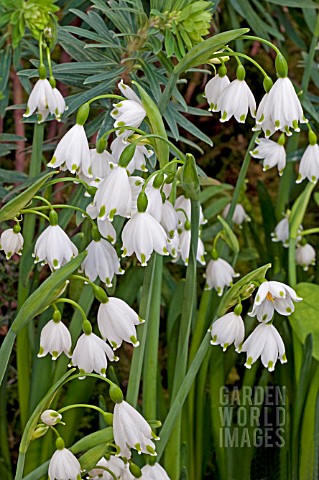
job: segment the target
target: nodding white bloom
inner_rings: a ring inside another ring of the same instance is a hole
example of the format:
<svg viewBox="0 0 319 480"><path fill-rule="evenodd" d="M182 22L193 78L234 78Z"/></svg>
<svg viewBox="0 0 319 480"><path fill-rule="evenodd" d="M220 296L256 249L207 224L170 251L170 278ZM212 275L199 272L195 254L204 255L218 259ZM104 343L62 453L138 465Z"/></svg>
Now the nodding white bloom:
<svg viewBox="0 0 319 480"><path fill-rule="evenodd" d="M114 124L115 127L121 127L130 126L138 128L146 116L146 112L139 97L136 94L131 88L124 84L122 80L118 85L121 92L127 99L120 102L114 105L115 108L111 111L111 116L116 120Z"/></svg>
<svg viewBox="0 0 319 480"><path fill-rule="evenodd" d="M309 244L307 243L303 245L299 245L296 249L296 264L302 266L303 270L307 271L310 265L315 265L316 261L316 253L315 249Z"/></svg>
<svg viewBox="0 0 319 480"><path fill-rule="evenodd" d="M225 287L232 285L234 277L239 276L235 272L232 266L225 260L220 258L210 260L207 266L205 275L206 281L206 289L216 289L218 296L221 296Z"/></svg>
<svg viewBox="0 0 319 480"><path fill-rule="evenodd" d="M60 321L56 321L52 319L44 326L41 332L40 339L40 347L38 357L45 357L49 352L52 356L52 360L56 360L62 352L69 357L71 357L71 352L72 342L70 333L67 327Z"/></svg>
<svg viewBox="0 0 319 480"><path fill-rule="evenodd" d="M142 474L142 480L170 480L170 478L164 469L159 463L155 463L154 465L147 465L143 466L141 470Z"/></svg>
<svg viewBox="0 0 319 480"><path fill-rule="evenodd" d="M50 225L41 233L36 242L33 256L35 257L35 263L42 262L43 266L47 262L52 271L58 269L70 261L73 257L77 255L78 251L76 247L64 231L59 225Z"/></svg>
<svg viewBox="0 0 319 480"><path fill-rule="evenodd" d="M83 333L78 340L75 347L70 365L71 366L77 366L83 376L79 378L81 379L85 378L85 374L93 372L93 371L105 377L107 366L107 356L110 361L116 361L119 359L114 356L113 350L103 340L93 333Z"/></svg>
<svg viewBox="0 0 319 480"><path fill-rule="evenodd" d="M123 400L121 403L116 403L114 408L113 425L113 434L116 445L120 447L120 455L128 459L131 457L130 447L137 450L139 454L144 453L154 456L156 455L155 446L152 439L159 439L153 433L150 426L142 416L130 404Z"/></svg>
<svg viewBox="0 0 319 480"><path fill-rule="evenodd" d="M115 274L123 274L124 272L120 266L120 262L115 249L107 240L101 238L98 240L94 240L88 245L87 250L88 253L81 266L81 269L84 270L86 276L93 282L94 282L97 277L109 287L112 286L112 280Z"/></svg>
<svg viewBox="0 0 319 480"><path fill-rule="evenodd" d="M313 183L317 183L319 176L319 147L317 143L313 144L309 144L302 156L299 168L299 174L296 183L300 183L306 178Z"/></svg>
<svg viewBox="0 0 319 480"><path fill-rule="evenodd" d="M219 107L221 114L220 122L227 122L233 115L239 123L244 123L249 109L252 117L255 117L256 107L256 103L253 95L245 80L236 79L226 86L222 92L219 101Z"/></svg>
<svg viewBox="0 0 319 480"><path fill-rule="evenodd" d="M62 415L54 410L45 410L41 415L41 421L47 425L51 426L55 425L60 422L61 418L62 420Z"/></svg>
<svg viewBox="0 0 319 480"><path fill-rule="evenodd" d="M190 221L191 219L191 203L190 199L185 197L184 195L179 195L181 196L177 197L175 202L174 207L177 213L180 225L184 225L186 220ZM204 218L202 209L200 206L200 217L199 224L202 225L207 223L207 220Z"/></svg>
<svg viewBox="0 0 319 480"><path fill-rule="evenodd" d="M53 455L50 461L48 471L48 480L81 480L81 466L79 462L75 456L71 452L71 451L65 448L57 449Z"/></svg>
<svg viewBox="0 0 319 480"><path fill-rule="evenodd" d="M99 213L97 218L103 219L107 218L111 221L113 221L115 215L119 215L125 217L130 217L132 205L132 196L129 179L125 168L120 166L114 165L113 169L107 178L101 181L100 185L95 195L94 200Z"/></svg>
<svg viewBox="0 0 319 480"><path fill-rule="evenodd" d="M282 364L287 362L284 343L278 331L273 325L261 323L263 324L258 325L245 341L242 347L242 351L246 353L247 357L245 366L250 369L252 364L260 357L264 367L271 371L275 369L276 362L279 359Z"/></svg>
<svg viewBox="0 0 319 480"><path fill-rule="evenodd" d="M63 114L68 108L66 105L64 98L60 92L55 86L53 89L53 93L56 104L55 105L55 111L50 113L54 113L55 116L57 121L61 121L61 118Z"/></svg>
<svg viewBox="0 0 319 480"><path fill-rule="evenodd" d="M256 124L253 128L252 130L255 131L263 130L266 137L267 138L271 136L276 130L275 124L273 122L269 117L265 117L264 112L264 107L267 102L268 97L268 93L266 93L263 97L257 109L256 118ZM290 135L290 132L287 134Z"/></svg>
<svg viewBox="0 0 319 480"><path fill-rule="evenodd" d="M246 213L242 205L240 204L236 204L236 205L232 219L233 223L236 225L240 226L246 221L250 221L250 218ZM230 209L230 204L229 202L224 209L222 214L223 218L226 218Z"/></svg>
<svg viewBox="0 0 319 480"><path fill-rule="evenodd" d="M90 149L90 158L91 170L90 168L91 174L91 178L87 177L80 171L78 174L79 178L85 181L90 185L98 188L101 181L106 178L109 174L111 170L110 165L111 162L115 162L112 156L108 151L103 151L102 153L98 153L96 149Z"/></svg>
<svg viewBox="0 0 319 480"><path fill-rule="evenodd" d="M294 302L298 302L302 300L291 287L283 283L275 281L265 281L259 287L256 295L252 311L247 314L252 317L257 316L258 321L267 323L272 319L275 311L277 311L280 315L289 316L294 310Z"/></svg>
<svg viewBox="0 0 319 480"><path fill-rule="evenodd" d="M132 202L131 215L132 215L137 212L137 200L138 196L141 192L142 188L144 184L144 179L138 176L130 176L129 179L132 195Z"/></svg>
<svg viewBox="0 0 319 480"><path fill-rule="evenodd" d="M24 242L23 236L20 232L21 228L19 226L15 226L14 228L3 231L0 238L0 250L4 251L7 259L11 259L12 255L17 254L21 255Z"/></svg>
<svg viewBox="0 0 319 480"><path fill-rule="evenodd" d="M67 169L72 173L83 173L87 178L92 178L92 173L90 152L87 137L83 125L75 124L63 137L58 144L51 160L48 165L51 168L61 167L63 169Z"/></svg>
<svg viewBox="0 0 319 480"><path fill-rule="evenodd" d="M136 312L121 299L113 297L109 297L107 303L101 303L97 315L97 320L99 329L104 340L108 340L114 350L120 347L123 341L130 343L136 348L139 344L137 338L135 326L144 322L144 320L140 319Z"/></svg>
<svg viewBox="0 0 319 480"><path fill-rule="evenodd" d="M148 200L148 205L146 211L148 213L153 217L160 223L162 218L163 210L163 201L160 189L148 184L145 189L145 192L147 196Z"/></svg>
<svg viewBox="0 0 319 480"><path fill-rule="evenodd" d="M298 122L305 123L309 122L305 119L300 102L292 84L288 77L282 78L278 78L268 93L263 97L262 104L258 109L256 117L257 123L265 132L267 137L271 133L266 131L273 125L276 131L279 130L284 132L288 135L291 135L290 129L293 129L298 132L300 131L298 124Z"/></svg>
<svg viewBox="0 0 319 480"><path fill-rule="evenodd" d="M177 230L175 230L173 234L172 238L168 238L167 245L167 249L170 255L177 261L180 255L179 252L179 245L180 241L179 234Z"/></svg>
<svg viewBox="0 0 319 480"><path fill-rule="evenodd" d="M132 159L129 163L126 168L131 175L135 170L147 171L146 164L147 159L153 155L153 151L147 149L145 145L137 145ZM117 164L121 154L126 147L130 142L127 141L127 137L131 135L130 130L116 137L114 141L112 142L110 147L114 158Z"/></svg>
<svg viewBox="0 0 319 480"><path fill-rule="evenodd" d="M104 467L113 472L116 478L122 478L121 475L125 466L125 465L122 459L113 455L111 455L108 461L104 457L97 463L96 467L88 472L90 479L95 480L114 480L114 477L107 471L98 467Z"/></svg>
<svg viewBox="0 0 319 480"><path fill-rule="evenodd" d="M162 211L161 224L171 239L173 237L178 225L178 218L177 213L170 201L166 200L165 201L162 206Z"/></svg>
<svg viewBox="0 0 319 480"><path fill-rule="evenodd" d="M278 143L271 140L261 138L263 139L257 139L256 142L257 146L254 150L250 152L251 156L258 159L264 159L263 164L263 172L277 165L280 177L281 176L286 165L286 152L280 138ZM283 139L284 142L284 136Z"/></svg>
<svg viewBox="0 0 319 480"><path fill-rule="evenodd" d="M221 345L225 352L228 346L234 343L236 351L239 352L241 351L242 345L244 338L245 332L244 323L240 314L242 310L241 305L238 305L233 312L228 313L213 322L209 330L211 334L212 340L209 342L213 345Z"/></svg>
<svg viewBox="0 0 319 480"><path fill-rule="evenodd" d="M271 235L273 243L274 242L282 242L284 247L287 248L289 245L289 237L290 235L289 230L290 232L289 225L289 211L282 220L276 225L275 230ZM301 232L303 228L301 224L297 232L299 233ZM301 238L299 235L296 239L300 242Z"/></svg>
<svg viewBox="0 0 319 480"><path fill-rule="evenodd" d="M220 111L220 101L221 95L224 90L230 83L230 81L227 75L221 76L217 74L206 84L205 89L205 95L209 105L209 110L216 112Z"/></svg>
<svg viewBox="0 0 319 480"><path fill-rule="evenodd" d="M167 244L167 235L164 229L154 217L145 211L144 212L136 212L123 228L122 235L122 240L123 244L122 248L123 252L122 257L129 256L135 253L142 266L146 266L151 254L155 251L161 255L168 255Z"/></svg>
<svg viewBox="0 0 319 480"><path fill-rule="evenodd" d="M32 115L36 110L38 115L38 123L45 121L49 113L55 114L57 107L57 100L49 81L45 78L43 79L39 79L34 86L27 103L27 109L23 116L28 117Z"/></svg>
<svg viewBox="0 0 319 480"><path fill-rule="evenodd" d="M189 257L191 238L191 230L187 228L184 228L179 237L179 244L178 251L185 265L187 266L189 261ZM196 259L202 266L206 264L204 256L206 252L205 251L204 244L199 236L198 241Z"/></svg>

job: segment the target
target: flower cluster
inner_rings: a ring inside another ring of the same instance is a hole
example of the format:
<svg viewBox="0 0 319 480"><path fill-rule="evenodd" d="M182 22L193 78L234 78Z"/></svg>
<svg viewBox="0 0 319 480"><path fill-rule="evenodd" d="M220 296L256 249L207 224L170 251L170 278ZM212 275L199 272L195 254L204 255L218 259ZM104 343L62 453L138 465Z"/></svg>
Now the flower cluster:
<svg viewBox="0 0 319 480"><path fill-rule="evenodd" d="M260 357L263 364L270 371L274 371L278 358L282 364L287 362L284 344L282 339L278 331L273 324L273 317L275 311L281 315L287 316L294 312L294 302L299 302L302 300L291 287L280 282L274 281L264 281L259 287L254 302L252 311L248 313L249 316L257 318L260 323L244 342L245 332L245 328L243 320L241 316L242 306L240 303L236 306L233 312L228 313L214 321L209 330L212 337L211 343L214 345L221 345L224 351L230 345L234 343L237 352L246 352L247 358L245 365L248 369Z"/></svg>

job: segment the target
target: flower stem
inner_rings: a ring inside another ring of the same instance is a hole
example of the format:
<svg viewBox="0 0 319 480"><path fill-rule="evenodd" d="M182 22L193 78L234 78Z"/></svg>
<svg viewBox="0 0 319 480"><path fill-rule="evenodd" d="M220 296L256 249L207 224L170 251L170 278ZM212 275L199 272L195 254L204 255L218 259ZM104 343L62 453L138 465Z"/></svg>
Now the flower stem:
<svg viewBox="0 0 319 480"><path fill-rule="evenodd" d="M28 213L40 216L48 221L49 221L49 217L41 212L38 211L34 209L23 209L19 212L22 214L28 214Z"/></svg>
<svg viewBox="0 0 319 480"><path fill-rule="evenodd" d="M256 40L267 45L273 49L278 55L282 55L281 52L277 46L272 43L271 42L259 37L250 35L244 35L240 37L243 40Z"/></svg>
<svg viewBox="0 0 319 480"><path fill-rule="evenodd" d="M62 414L63 413L69 410L76 408L89 408L97 411L102 415L104 415L106 412L98 406L89 404L72 404L74 405L69 405L58 410L58 413Z"/></svg>
<svg viewBox="0 0 319 480"><path fill-rule="evenodd" d="M80 305L76 302L70 299L66 298L57 298L59 299L55 300L54 304L61 303L66 303L70 304L81 313L83 320L83 321L87 321L87 317L84 311Z"/></svg>

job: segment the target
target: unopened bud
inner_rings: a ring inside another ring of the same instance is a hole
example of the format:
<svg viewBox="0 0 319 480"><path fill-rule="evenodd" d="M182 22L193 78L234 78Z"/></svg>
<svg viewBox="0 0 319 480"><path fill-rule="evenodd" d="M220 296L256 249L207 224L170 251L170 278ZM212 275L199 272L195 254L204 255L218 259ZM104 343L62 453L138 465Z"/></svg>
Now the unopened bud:
<svg viewBox="0 0 319 480"><path fill-rule="evenodd" d="M33 433L32 434L31 440L36 440L34 439L40 438L46 434L49 428L49 426L47 425L38 425L35 429Z"/></svg>
<svg viewBox="0 0 319 480"><path fill-rule="evenodd" d="M61 418L62 420L62 415L54 410L45 410L41 415L41 417L40 417L43 423L49 426L55 425L60 422Z"/></svg>
<svg viewBox="0 0 319 480"><path fill-rule="evenodd" d="M135 478L140 478L142 477L142 473L140 469L137 465L132 462L130 462L129 467L129 469L132 474Z"/></svg>
<svg viewBox="0 0 319 480"><path fill-rule="evenodd" d="M122 403L123 399L123 394L121 390L116 384L112 383L112 384L109 389L109 393L111 400L115 403Z"/></svg>

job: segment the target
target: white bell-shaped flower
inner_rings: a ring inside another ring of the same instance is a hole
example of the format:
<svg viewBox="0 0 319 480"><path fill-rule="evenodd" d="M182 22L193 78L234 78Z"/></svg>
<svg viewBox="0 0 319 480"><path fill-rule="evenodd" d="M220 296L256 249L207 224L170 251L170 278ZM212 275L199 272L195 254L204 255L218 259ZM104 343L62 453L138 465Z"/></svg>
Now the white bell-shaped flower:
<svg viewBox="0 0 319 480"><path fill-rule="evenodd" d="M45 78L43 79L39 79L34 86L27 103L27 109L23 116L28 117L32 115L36 110L38 115L38 123L45 121L49 113L55 114L57 106L57 101L51 85L49 81Z"/></svg>
<svg viewBox="0 0 319 480"><path fill-rule="evenodd" d="M152 465L147 465L143 466L141 470L142 474L142 480L170 480L170 478L163 467L158 463L156 463Z"/></svg>
<svg viewBox="0 0 319 480"><path fill-rule="evenodd" d="M95 203L99 213L97 218L102 219L108 218L112 222L116 214L124 217L130 217L132 205L132 196L129 179L125 168L120 166L114 165L109 175L106 179L102 180L96 193L94 199L94 203Z"/></svg>
<svg viewBox="0 0 319 480"><path fill-rule="evenodd" d="M250 221L250 218L245 211L243 206L240 204L236 204L232 219L232 221L235 225L240 226L245 222ZM227 204L223 211L222 215L225 219L227 218L230 207L231 203Z"/></svg>
<svg viewBox="0 0 319 480"><path fill-rule="evenodd" d="M109 152L105 151L98 153L96 149L90 149L90 159L91 167L90 171L92 175L91 178L87 177L80 171L78 174L79 178L83 180L90 185L98 188L101 181L106 178L109 174L111 170L110 165L111 162L115 162L113 158Z"/></svg>
<svg viewBox="0 0 319 480"><path fill-rule="evenodd" d="M263 97L257 109L256 116L256 125L253 127L253 131L258 131L262 129L267 139L268 138L277 130L274 123L269 117L265 117L264 112L264 107L267 102L268 97L268 93L266 93ZM286 133L288 135L290 135L290 132Z"/></svg>
<svg viewBox="0 0 319 480"><path fill-rule="evenodd" d="M244 123L249 109L252 116L255 117L256 111L256 103L253 95L250 89L244 79L245 77L245 71L244 67L240 65L237 69L237 79L233 81L222 90L218 105L221 113L220 122L227 122L233 115L239 123Z"/></svg>
<svg viewBox="0 0 319 480"><path fill-rule="evenodd" d="M159 439L153 433L150 426L142 416L130 404L123 400L121 403L116 403L114 408L113 427L114 440L117 446L120 447L120 452L121 456L129 459L131 455L130 449L133 448L137 450L139 454L144 453L149 454L153 456L156 455L153 439Z"/></svg>
<svg viewBox="0 0 319 480"><path fill-rule="evenodd" d="M139 97L135 93L131 88L126 85L121 81L118 85L121 92L127 99L120 102L114 105L115 108L111 111L111 116L116 120L114 124L115 127L130 126L138 128L146 116L146 112Z"/></svg>
<svg viewBox="0 0 319 480"><path fill-rule="evenodd" d="M206 282L206 289L216 289L218 296L221 296L225 287L231 286L233 284L233 280L237 275L234 270L232 266L225 260L221 258L217 258L210 260L207 266L205 274Z"/></svg>
<svg viewBox="0 0 319 480"><path fill-rule="evenodd" d="M47 263L52 270L58 269L70 261L73 257L77 255L78 251L76 247L61 227L56 224L51 225L46 228L37 239L33 256L35 257L35 263L40 262L43 264ZM50 217L54 212L50 212Z"/></svg>
<svg viewBox="0 0 319 480"><path fill-rule="evenodd" d="M179 245L178 250L181 257L185 265L187 266L189 261L189 257L191 240L191 233L190 226L189 222L185 222L185 227L182 231L179 237ZM205 253L205 248L203 242L199 236L197 247L196 260L202 265L206 264L204 256L206 252Z"/></svg>
<svg viewBox="0 0 319 480"><path fill-rule="evenodd" d="M68 108L66 105L64 98L60 92L55 86L53 89L53 94L55 102L55 111L50 113L54 113L55 116L57 121L61 121L61 118L63 114Z"/></svg>
<svg viewBox="0 0 319 480"><path fill-rule="evenodd" d="M96 372L102 376L105 377L107 366L107 356L110 361L115 361L119 359L114 356L113 350L103 340L93 333L89 333L90 329L88 327L88 332L81 335L76 344L72 357L71 366L77 366L82 375L81 379L85 378L86 373Z"/></svg>
<svg viewBox="0 0 319 480"><path fill-rule="evenodd" d="M307 123L299 99L289 78L287 77L279 77L264 98L262 102L262 108L258 109L256 117L257 122L267 135L268 137L267 127L274 125L276 131L279 130L284 132L289 135L291 128L298 132L300 131L298 123Z"/></svg>
<svg viewBox="0 0 319 480"><path fill-rule="evenodd" d="M209 331L210 331L212 339L210 342L213 345L221 345L225 352L228 346L234 343L236 351L240 353L245 333L244 323L241 316L242 306L238 304L234 311L226 314L218 319L214 322L212 324Z"/></svg>
<svg viewBox="0 0 319 480"><path fill-rule="evenodd" d="M190 199L185 197L184 195L179 195L176 199L174 206L178 216L179 224L183 226L184 226L186 220L191 220L191 203ZM203 225L207 223L207 220L204 218L202 208L200 205L200 214L199 225Z"/></svg>
<svg viewBox="0 0 319 480"><path fill-rule="evenodd" d="M136 348L139 344L137 338L135 326L144 322L144 320L140 319L136 312L121 299L114 297L110 297L106 303L101 303L97 315L97 320L99 329L104 340L108 340L114 350L120 347L123 341L130 343Z"/></svg>
<svg viewBox="0 0 319 480"><path fill-rule="evenodd" d="M88 253L81 266L81 268L90 281L94 282L97 277L109 287L112 286L112 281L115 274L123 274L124 272L120 266L120 262L115 249L107 240L101 238L97 240L94 240L88 245L87 250Z"/></svg>
<svg viewBox="0 0 319 480"><path fill-rule="evenodd" d="M19 225L15 225L12 229L8 229L3 231L0 238L0 250L4 251L7 259L11 259L12 255L17 254L21 255L24 241L22 234L20 233L21 229Z"/></svg>
<svg viewBox="0 0 319 480"><path fill-rule="evenodd" d="M207 101L209 105L209 110L216 112L220 111L220 101L221 95L224 90L230 83L230 81L227 75L221 76L217 74L206 84L205 89L205 94Z"/></svg>
<svg viewBox="0 0 319 480"><path fill-rule="evenodd" d="M289 245L289 220L288 216L285 216L276 226L274 231L271 235L273 243L274 242L282 242L284 247L288 247Z"/></svg>
<svg viewBox="0 0 319 480"><path fill-rule="evenodd" d="M255 149L250 152L251 156L258 159L263 159L263 172L275 166L278 166L279 175L282 175L284 169L286 165L286 152L283 145L284 139L284 133L283 136L279 138L280 142L275 142L271 140L267 139L257 139L256 141L257 145Z"/></svg>
<svg viewBox="0 0 319 480"><path fill-rule="evenodd" d="M87 178L92 178L91 160L88 142L83 125L75 124L63 137L58 144L51 160L48 165L49 167L53 168L60 167L68 170L72 173L77 173L82 172Z"/></svg>
<svg viewBox="0 0 319 480"><path fill-rule="evenodd" d="M242 347L242 351L246 353L247 357L245 366L250 369L252 364L260 357L264 367L271 371L275 369L276 362L279 359L281 363L286 363L287 361L284 344L282 339L276 328L272 324L259 324L245 341Z"/></svg>
<svg viewBox="0 0 319 480"><path fill-rule="evenodd" d="M178 218L177 213L173 206L169 200L165 200L165 201L162 206L162 213L161 222L160 222L163 227L168 235L172 238L174 236L174 232L177 230L178 222Z"/></svg>
<svg viewBox="0 0 319 480"><path fill-rule="evenodd" d="M108 461L104 457L97 463L96 467L88 472L90 479L95 480L115 480L111 473L104 469L105 468L109 470L114 474L116 478L121 478L122 473L125 467L125 465L122 459L113 455L111 455ZM104 468L98 468L103 466Z"/></svg>
<svg viewBox="0 0 319 480"><path fill-rule="evenodd" d="M295 256L296 258L296 264L302 266L303 270L307 271L310 265L315 265L316 261L316 252L314 248L308 243L304 244L302 244L297 247Z"/></svg>
<svg viewBox="0 0 319 480"><path fill-rule="evenodd" d="M148 158L149 158L153 155L153 151L147 149L145 145L137 145L133 156L126 168L131 175L135 170L147 171L146 163ZM131 135L131 131L127 131L122 134L116 137L114 141L112 142L110 147L114 158L117 164L121 154L125 148L129 143L127 137Z"/></svg>
<svg viewBox="0 0 319 480"><path fill-rule="evenodd" d="M313 144L309 144L302 156L299 168L299 173L297 178L296 183L300 183L306 178L313 183L317 183L319 176L319 147L317 143Z"/></svg>
<svg viewBox="0 0 319 480"><path fill-rule="evenodd" d="M54 410L45 410L41 415L41 421L45 424L51 426L55 425L60 422L61 418L62 420L62 415L56 411Z"/></svg>
<svg viewBox="0 0 319 480"><path fill-rule="evenodd" d="M41 332L40 339L40 347L38 357L45 357L49 352L52 356L52 360L56 360L62 352L69 357L71 357L71 352L72 342L70 333L68 329L59 319L61 318L59 312L55 312L53 315L53 319L48 322L43 328Z"/></svg>
<svg viewBox="0 0 319 480"><path fill-rule="evenodd" d="M57 449L51 458L49 465L48 472L48 480L81 480L81 466L79 462L76 457L72 454L70 450L64 448L64 443L62 439L58 438L56 442L57 446Z"/></svg>
<svg viewBox="0 0 319 480"><path fill-rule="evenodd" d="M167 243L167 235L164 229L154 217L145 211L147 207L147 198L145 194L141 193L138 198L138 210L127 223L123 229L122 234L122 240L123 244L122 248L124 257L129 256L135 253L142 266L145 266L154 250L161 255L169 255L166 245Z"/></svg>
<svg viewBox="0 0 319 480"><path fill-rule="evenodd" d="M247 314L252 317L257 316L258 321L267 323L271 320L276 310L280 315L289 316L294 310L294 302L298 302L302 300L291 287L283 283L275 281L265 281L259 287L256 295L252 311Z"/></svg>

